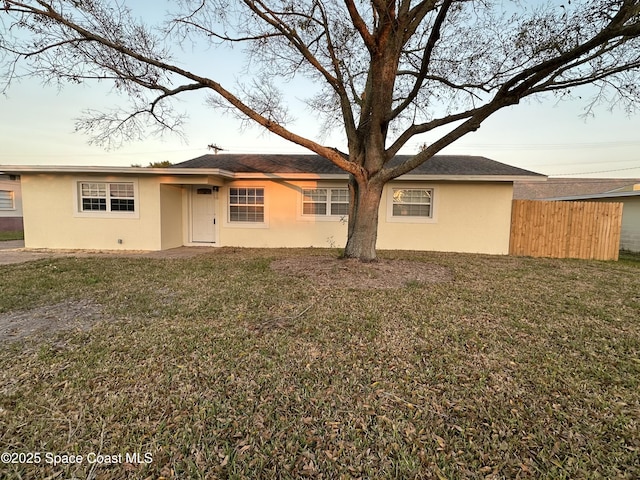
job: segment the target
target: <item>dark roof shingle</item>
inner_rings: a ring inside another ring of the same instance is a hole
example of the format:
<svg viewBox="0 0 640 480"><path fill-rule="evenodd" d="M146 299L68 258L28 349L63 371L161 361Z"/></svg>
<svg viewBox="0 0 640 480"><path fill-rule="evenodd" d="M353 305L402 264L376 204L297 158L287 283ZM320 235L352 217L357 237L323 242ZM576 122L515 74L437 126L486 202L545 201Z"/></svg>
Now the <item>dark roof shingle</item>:
<svg viewBox="0 0 640 480"><path fill-rule="evenodd" d="M317 155L299 154L284 155L238 154L219 154L217 155L206 155L173 165L178 168L217 168L236 173L301 173L324 174L344 174L345 172L323 157ZM543 175L508 165L480 156L469 156L439 155L430 159L411 172L413 174L436 175L474 175L519 176L537 176L542 177ZM400 155L391 160L390 165L396 165L410 158L410 156Z"/></svg>

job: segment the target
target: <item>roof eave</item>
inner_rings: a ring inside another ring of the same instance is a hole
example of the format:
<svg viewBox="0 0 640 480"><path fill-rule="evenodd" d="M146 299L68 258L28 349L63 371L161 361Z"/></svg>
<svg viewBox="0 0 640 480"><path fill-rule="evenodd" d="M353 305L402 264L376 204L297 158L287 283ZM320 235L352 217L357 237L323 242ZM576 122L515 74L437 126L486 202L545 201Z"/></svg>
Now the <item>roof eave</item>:
<svg viewBox="0 0 640 480"><path fill-rule="evenodd" d="M512 182L524 180L538 182L545 182L548 178L543 175L475 175L453 174L449 175L445 174L407 174L397 178L396 180L411 181L457 181L480 182Z"/></svg>
<svg viewBox="0 0 640 480"><path fill-rule="evenodd" d="M196 175L214 175L229 178L234 178L234 173L226 170L215 168L203 168L199 169L187 168L162 168L110 166L82 166L26 165L0 165L0 173L11 174L39 173L60 174L108 174L113 175L117 174L124 175L129 175L133 174L140 175L187 175L191 176Z"/></svg>
<svg viewBox="0 0 640 480"><path fill-rule="evenodd" d="M460 181L483 182L511 182L524 180L540 182L546 181L547 177L543 175L473 175L451 174L405 174L393 180L408 181ZM333 174L321 173L267 173L245 172L236 172L233 179L259 179L282 180L343 180L349 177L346 173L337 173Z"/></svg>
<svg viewBox="0 0 640 480"><path fill-rule="evenodd" d="M325 173L269 173L247 172L235 172L232 177L237 180L244 179L258 179L281 180L344 180L348 179L348 173L335 173L331 174Z"/></svg>
<svg viewBox="0 0 640 480"><path fill-rule="evenodd" d="M237 180L250 179L285 180L345 180L349 177L347 173L312 173L292 172L274 173L252 172L233 172L228 170L216 168L182 168L178 167L164 168L109 166L83 166L25 165L6 165L0 167L0 173L11 174L39 173L58 174L144 175L149 176L197 176L208 175ZM457 181L480 182L504 182L525 181L543 182L547 180L546 176L538 174L526 175L476 175L454 174L410 174L399 176L396 180L405 181Z"/></svg>

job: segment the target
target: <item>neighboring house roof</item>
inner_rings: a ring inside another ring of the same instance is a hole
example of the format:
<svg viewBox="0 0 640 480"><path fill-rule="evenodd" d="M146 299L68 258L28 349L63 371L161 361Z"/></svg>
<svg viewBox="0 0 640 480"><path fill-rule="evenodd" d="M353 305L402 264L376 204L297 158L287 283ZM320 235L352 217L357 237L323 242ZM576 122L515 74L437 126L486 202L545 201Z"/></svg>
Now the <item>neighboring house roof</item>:
<svg viewBox="0 0 640 480"><path fill-rule="evenodd" d="M627 191L618 191L608 192L596 194L574 195L568 196L554 197L547 199L551 201L556 200L561 200L565 201L578 200L603 199L619 199L627 197L640 197L640 190L631 190Z"/></svg>
<svg viewBox="0 0 640 480"><path fill-rule="evenodd" d="M269 173L340 174L344 176L345 172L323 157L316 155L295 154L289 155L273 155L251 154L240 155L228 154L206 155L187 161L176 164L171 168L217 168L236 173ZM480 156L463 156L441 155L433 157L412 171L409 175L458 176L476 176L537 177L544 180L543 175L508 165ZM412 157L404 155L398 155L389 163L392 167Z"/></svg>
<svg viewBox="0 0 640 480"><path fill-rule="evenodd" d="M597 195L615 191L620 189L627 190L633 190L633 185L640 184L640 179L624 178L625 179L589 178L549 178L543 183L527 181L527 180L514 182L514 199L546 200L567 197L580 196Z"/></svg>

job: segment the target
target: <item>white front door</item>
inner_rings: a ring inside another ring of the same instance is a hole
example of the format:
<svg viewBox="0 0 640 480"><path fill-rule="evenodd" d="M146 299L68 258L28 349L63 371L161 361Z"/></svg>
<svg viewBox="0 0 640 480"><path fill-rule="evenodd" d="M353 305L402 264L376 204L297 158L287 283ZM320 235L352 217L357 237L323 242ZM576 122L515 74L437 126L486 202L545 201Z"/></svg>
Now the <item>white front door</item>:
<svg viewBox="0 0 640 480"><path fill-rule="evenodd" d="M216 228L215 201L216 194L213 187L207 186L194 186L192 190L192 242L203 243L214 243L216 240Z"/></svg>

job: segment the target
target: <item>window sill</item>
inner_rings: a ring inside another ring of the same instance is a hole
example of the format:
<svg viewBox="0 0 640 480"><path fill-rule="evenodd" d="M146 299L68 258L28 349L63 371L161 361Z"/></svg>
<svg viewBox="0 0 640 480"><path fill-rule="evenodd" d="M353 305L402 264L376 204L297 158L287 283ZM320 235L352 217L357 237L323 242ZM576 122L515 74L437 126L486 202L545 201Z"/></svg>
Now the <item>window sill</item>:
<svg viewBox="0 0 640 480"><path fill-rule="evenodd" d="M421 217L413 216L415 217L408 216L404 217L392 216L387 216L387 223L397 223L420 224L430 224L437 223L436 219L432 217Z"/></svg>
<svg viewBox="0 0 640 480"><path fill-rule="evenodd" d="M223 226L229 228L247 228L264 229L269 228L268 222L230 222L226 221L228 222L224 222Z"/></svg>
<svg viewBox="0 0 640 480"><path fill-rule="evenodd" d="M111 219L139 219L139 212L75 212L73 217L82 218L88 218Z"/></svg>

